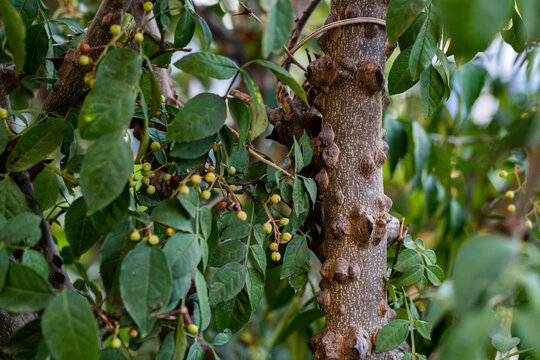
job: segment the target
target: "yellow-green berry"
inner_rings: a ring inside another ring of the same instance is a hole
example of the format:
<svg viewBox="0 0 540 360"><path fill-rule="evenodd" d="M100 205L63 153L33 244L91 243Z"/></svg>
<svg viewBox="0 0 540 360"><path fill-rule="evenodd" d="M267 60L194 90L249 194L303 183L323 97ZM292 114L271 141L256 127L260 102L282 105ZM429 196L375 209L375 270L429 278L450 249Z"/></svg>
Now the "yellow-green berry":
<svg viewBox="0 0 540 360"><path fill-rule="evenodd" d="M149 185L150 181L149 177L145 176L141 179L141 181L142 183L147 186Z"/></svg>
<svg viewBox="0 0 540 360"><path fill-rule="evenodd" d="M233 184L230 185L230 189L233 193L234 192L237 190L237 187Z"/></svg>
<svg viewBox="0 0 540 360"><path fill-rule="evenodd" d="M90 58L89 57L85 55L81 55L79 58L79 64L83 66L87 66L90 62Z"/></svg>
<svg viewBox="0 0 540 360"><path fill-rule="evenodd" d="M152 171L148 171L146 174L147 177L151 179L155 177L155 173Z"/></svg>
<svg viewBox="0 0 540 360"><path fill-rule="evenodd" d="M146 190L147 194L151 195L155 193L156 191L156 189L154 185L149 185Z"/></svg>
<svg viewBox="0 0 540 360"><path fill-rule="evenodd" d="M514 199L515 195L514 191L510 190L505 193L505 197L509 199Z"/></svg>
<svg viewBox="0 0 540 360"><path fill-rule="evenodd" d="M220 150L221 145L219 144L215 144L214 146L213 144L213 148L214 152L216 152Z"/></svg>
<svg viewBox="0 0 540 360"><path fill-rule="evenodd" d="M92 73L89 72L85 74L84 78L84 82L87 84L89 84L93 78Z"/></svg>
<svg viewBox="0 0 540 360"><path fill-rule="evenodd" d="M156 235L151 235L148 240L148 243L151 245L157 245L159 242L159 237Z"/></svg>
<svg viewBox="0 0 540 360"><path fill-rule="evenodd" d="M292 239L292 235L290 233L286 232L282 234L282 239L287 242L291 240Z"/></svg>
<svg viewBox="0 0 540 360"><path fill-rule="evenodd" d="M161 145L157 142L152 142L150 147L153 152L159 151L161 149Z"/></svg>
<svg viewBox="0 0 540 360"><path fill-rule="evenodd" d="M148 1L143 4L143 8L145 12L149 12L152 11L154 6L153 3Z"/></svg>
<svg viewBox="0 0 540 360"><path fill-rule="evenodd" d="M533 228L533 224L531 220L529 219L528 218L525 222L525 226L529 229L532 230Z"/></svg>
<svg viewBox="0 0 540 360"><path fill-rule="evenodd" d="M203 190L201 194L201 198L204 200L206 200L210 199L211 195L211 192L208 190Z"/></svg>
<svg viewBox="0 0 540 360"><path fill-rule="evenodd" d="M205 176L205 180L207 183L211 183L215 181L216 177L216 175L212 172L208 172Z"/></svg>
<svg viewBox="0 0 540 360"><path fill-rule="evenodd" d="M130 179L129 182L130 187L136 187L137 183L138 182L134 179Z"/></svg>
<svg viewBox="0 0 540 360"><path fill-rule="evenodd" d="M505 170L500 170L502 171L499 171L498 175L502 178L506 178L508 174Z"/></svg>
<svg viewBox="0 0 540 360"><path fill-rule="evenodd" d="M280 195L276 194L275 194L271 196L271 199L272 203L276 204L280 202L281 200L281 199Z"/></svg>
<svg viewBox="0 0 540 360"><path fill-rule="evenodd" d="M188 195L190 191L189 187L185 185L181 185L179 189L180 194L184 195Z"/></svg>
<svg viewBox="0 0 540 360"><path fill-rule="evenodd" d="M511 204L507 207L508 212L513 213L515 213L516 209L515 205Z"/></svg>
<svg viewBox="0 0 540 360"><path fill-rule="evenodd" d="M199 174L195 174L191 176L191 182L194 184L200 184L202 181L202 179L200 175Z"/></svg>
<svg viewBox="0 0 540 360"><path fill-rule="evenodd" d="M163 175L162 179L167 182L170 181L172 176L169 174L167 173Z"/></svg>
<svg viewBox="0 0 540 360"><path fill-rule="evenodd" d="M237 218L241 221L245 221L247 218L247 213L241 210L237 212Z"/></svg>
<svg viewBox="0 0 540 360"><path fill-rule="evenodd" d="M90 84L88 84L91 89L95 88L96 84L96 83L95 79L91 79L89 83Z"/></svg>
<svg viewBox="0 0 540 360"><path fill-rule="evenodd" d="M263 225L263 231L268 234L270 234L272 231L272 225L268 222Z"/></svg>
<svg viewBox="0 0 540 360"><path fill-rule="evenodd" d="M235 175L236 173L236 168L232 166L231 165L228 169L229 176L230 175Z"/></svg>
<svg viewBox="0 0 540 360"><path fill-rule="evenodd" d="M9 114L7 110L3 108L0 108L0 117L1 119L5 119L7 118Z"/></svg>
<svg viewBox="0 0 540 360"><path fill-rule="evenodd" d="M276 251L278 248L278 244L274 242L272 242L271 244L270 242L269 249L272 251Z"/></svg>
<svg viewBox="0 0 540 360"><path fill-rule="evenodd" d="M115 36L119 35L121 31L121 29L120 25L115 24L110 27L110 33Z"/></svg>
<svg viewBox="0 0 540 360"><path fill-rule="evenodd" d="M285 226L289 224L289 219L287 218L283 218L279 220L279 222L281 226Z"/></svg>
<svg viewBox="0 0 540 360"><path fill-rule="evenodd" d="M195 325L195 324L192 324L188 325L186 329L188 333L193 334L197 334L199 330L198 326Z"/></svg>
<svg viewBox="0 0 540 360"><path fill-rule="evenodd" d="M134 35L134 40L139 43L143 42L144 38L144 35L141 33L139 32Z"/></svg>
<svg viewBox="0 0 540 360"><path fill-rule="evenodd" d="M281 254L278 252L276 251L271 254L271 256L272 260L276 262L280 261L281 257Z"/></svg>
<svg viewBox="0 0 540 360"><path fill-rule="evenodd" d="M130 240L133 241L139 241L141 237L140 236L140 232L138 230L134 230L130 235Z"/></svg>
<svg viewBox="0 0 540 360"><path fill-rule="evenodd" d="M121 340L117 337L116 336L112 339L111 344L111 348L115 349L119 349L120 348L122 344Z"/></svg>
<svg viewBox="0 0 540 360"><path fill-rule="evenodd" d="M173 235L174 235L175 231L175 229L171 227L167 227L165 232L168 237L169 235L169 237Z"/></svg>
<svg viewBox="0 0 540 360"><path fill-rule="evenodd" d="M145 171L146 172L151 170L152 168L151 164L147 162L146 162L142 164L142 171Z"/></svg>

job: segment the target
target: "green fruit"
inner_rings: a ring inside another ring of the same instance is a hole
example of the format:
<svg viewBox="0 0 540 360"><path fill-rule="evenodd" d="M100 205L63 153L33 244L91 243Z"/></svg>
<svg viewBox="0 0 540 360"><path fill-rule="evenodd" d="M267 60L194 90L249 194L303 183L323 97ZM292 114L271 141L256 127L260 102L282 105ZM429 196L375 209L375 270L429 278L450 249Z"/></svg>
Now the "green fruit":
<svg viewBox="0 0 540 360"><path fill-rule="evenodd" d="M238 211L237 216L237 218L241 221L245 221L247 218L247 216L246 212L242 211Z"/></svg>
<svg viewBox="0 0 540 360"><path fill-rule="evenodd" d="M180 186L179 190L180 194L184 195L188 195L190 191L189 187L185 185L181 185L183 186Z"/></svg>
<svg viewBox="0 0 540 360"><path fill-rule="evenodd" d="M501 171L500 170L498 174L501 178L505 178L508 174L506 171L502 170Z"/></svg>
<svg viewBox="0 0 540 360"><path fill-rule="evenodd" d="M120 25L115 25L117 24L110 26L110 33L115 36L119 35L121 31L121 29Z"/></svg>
<svg viewBox="0 0 540 360"><path fill-rule="evenodd" d="M202 199L206 200L210 199L211 195L211 192L208 190L204 190L203 192L202 190L201 197Z"/></svg>
<svg viewBox="0 0 540 360"><path fill-rule="evenodd" d="M271 244L270 242L269 249L272 251L276 251L278 248L278 244L273 242Z"/></svg>
<svg viewBox="0 0 540 360"><path fill-rule="evenodd" d="M167 236L169 236L169 237L173 235L174 235L175 231L175 229L171 227L167 227L166 231L165 231Z"/></svg>
<svg viewBox="0 0 540 360"><path fill-rule="evenodd" d="M144 35L141 33L139 32L135 34L134 39L135 41L139 43L143 42L144 38Z"/></svg>
<svg viewBox="0 0 540 360"><path fill-rule="evenodd" d="M270 234L272 231L272 225L268 222L263 225L263 231L268 234Z"/></svg>
<svg viewBox="0 0 540 360"><path fill-rule="evenodd" d="M515 195L514 191L509 190L509 192L508 190L505 194L505 197L509 199L514 199Z"/></svg>
<svg viewBox="0 0 540 360"><path fill-rule="evenodd" d="M164 174L162 178L163 180L163 181L167 182L170 181L172 176L169 174Z"/></svg>
<svg viewBox="0 0 540 360"><path fill-rule="evenodd" d="M276 251L271 254L271 259L276 262L280 261L281 257L281 254L278 252Z"/></svg>
<svg viewBox="0 0 540 360"><path fill-rule="evenodd" d="M112 339L111 344L111 348L115 349L119 349L120 348L122 344L121 340L117 337L116 336Z"/></svg>
<svg viewBox="0 0 540 360"><path fill-rule="evenodd" d="M151 235L148 240L148 243L153 246L158 244L159 242L159 237L155 235Z"/></svg>
<svg viewBox="0 0 540 360"><path fill-rule="evenodd" d="M234 175L236 174L236 170L235 167L231 166L228 169L229 176L230 175Z"/></svg>
<svg viewBox="0 0 540 360"><path fill-rule="evenodd" d="M143 8L145 12L149 12L152 11L154 6L153 3L148 1L143 4Z"/></svg>
<svg viewBox="0 0 540 360"><path fill-rule="evenodd" d="M156 189L154 185L149 185L146 190L147 194L151 195L155 193L156 191Z"/></svg>
<svg viewBox="0 0 540 360"><path fill-rule="evenodd" d="M202 181L202 179L200 175L199 174L195 174L191 176L191 182L194 184L200 184Z"/></svg>
<svg viewBox="0 0 540 360"><path fill-rule="evenodd" d="M7 118L9 114L7 110L3 108L0 108L0 118L5 119Z"/></svg>
<svg viewBox="0 0 540 360"><path fill-rule="evenodd" d="M146 162L143 165L142 163L142 167L141 169L146 172L151 171L152 167L150 163Z"/></svg>
<svg viewBox="0 0 540 360"><path fill-rule="evenodd" d="M279 220L280 225L285 226L289 224L289 219L287 218L283 218Z"/></svg>
<svg viewBox="0 0 540 360"><path fill-rule="evenodd" d="M85 66L89 65L90 61L90 59L89 57L85 55L81 55L79 58L79 64L83 66Z"/></svg>
<svg viewBox="0 0 540 360"><path fill-rule="evenodd" d="M215 181L216 177L216 175L212 172L208 172L205 176L205 180L207 183L211 183Z"/></svg>
<svg viewBox="0 0 540 360"><path fill-rule="evenodd" d="M290 233L286 232L282 234L282 239L287 242L291 240L292 239L292 235Z"/></svg>
<svg viewBox="0 0 540 360"><path fill-rule="evenodd" d="M281 199L280 195L276 194L275 194L271 196L271 199L272 203L276 204L280 202L281 200Z"/></svg>
<svg viewBox="0 0 540 360"><path fill-rule="evenodd" d="M140 234L141 233L137 230L134 230L130 235L130 240L133 241L139 241L141 237Z"/></svg>
<svg viewBox="0 0 540 360"><path fill-rule="evenodd" d="M188 333L193 334L197 334L199 330L198 326L194 325L195 324L192 324L188 325L186 329Z"/></svg>
<svg viewBox="0 0 540 360"><path fill-rule="evenodd" d="M153 152L159 151L161 149L161 145L157 142L152 142L150 147Z"/></svg>
<svg viewBox="0 0 540 360"><path fill-rule="evenodd" d="M516 209L515 205L511 204L507 207L508 212L513 213L515 213Z"/></svg>

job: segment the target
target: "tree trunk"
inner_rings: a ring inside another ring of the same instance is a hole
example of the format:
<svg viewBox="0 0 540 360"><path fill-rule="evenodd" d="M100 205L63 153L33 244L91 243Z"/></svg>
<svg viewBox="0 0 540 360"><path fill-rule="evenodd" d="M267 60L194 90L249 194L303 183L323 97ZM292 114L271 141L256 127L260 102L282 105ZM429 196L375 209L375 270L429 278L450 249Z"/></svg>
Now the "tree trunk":
<svg viewBox="0 0 540 360"><path fill-rule="evenodd" d="M321 270L323 278L318 302L326 312L326 327L313 337L309 344L317 359L385 359L385 354L375 354L374 340L379 329L388 322L389 311L387 306L385 281L387 224L395 225L388 213L392 201L383 192L382 166L388 149L382 128L382 113L386 96L384 92L384 77L386 32L384 27L373 24L343 26L330 30L319 39L324 55L309 65L307 79L319 91L315 103L323 115L323 126L319 137L313 141L319 149L324 166L316 178L323 196L325 231L324 255L326 259ZM387 6L384 0L333 0L327 23L346 18L365 17L385 18Z"/></svg>

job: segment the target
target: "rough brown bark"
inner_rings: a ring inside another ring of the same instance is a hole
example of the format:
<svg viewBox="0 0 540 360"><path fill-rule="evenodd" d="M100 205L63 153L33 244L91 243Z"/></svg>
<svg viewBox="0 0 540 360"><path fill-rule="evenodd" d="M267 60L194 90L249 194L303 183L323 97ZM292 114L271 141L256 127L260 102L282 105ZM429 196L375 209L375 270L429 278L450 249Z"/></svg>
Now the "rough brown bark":
<svg viewBox="0 0 540 360"><path fill-rule="evenodd" d="M382 166L385 160L388 146L384 141L382 122L386 33L384 27L371 24L346 26L328 31L319 41L325 54L309 65L306 78L317 91L315 105L323 115L323 124L320 135L314 140L315 146L319 148L323 166L316 178L323 196L325 231L324 255L326 259L322 268L321 294L317 300L326 313L326 327L313 337L309 344L317 359L385 359L385 354L375 354L374 340L379 329L388 322L387 316L393 312L387 310L385 281L387 226L391 223L395 228L395 221L388 214L392 201L383 193ZM387 5L384 0L333 0L327 23L346 18L365 17L385 18Z"/></svg>

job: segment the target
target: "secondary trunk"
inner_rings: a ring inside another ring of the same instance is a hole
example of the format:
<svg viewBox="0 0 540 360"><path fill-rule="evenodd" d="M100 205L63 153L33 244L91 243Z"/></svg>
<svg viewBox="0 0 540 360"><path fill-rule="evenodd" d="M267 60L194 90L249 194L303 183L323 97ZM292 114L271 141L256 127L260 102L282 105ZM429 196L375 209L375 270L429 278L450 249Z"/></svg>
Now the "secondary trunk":
<svg viewBox="0 0 540 360"><path fill-rule="evenodd" d="M379 329L388 322L389 311L387 307L385 282L387 225L396 223L388 214L392 202L383 192L382 166L389 146L384 141L384 131L381 126L384 98L384 77L386 32L384 27L376 24L365 23L358 25L346 25L328 31L318 40L325 54L310 64L307 74L308 80L318 93L315 102L323 116L322 131L314 143L320 150L323 168L316 176L323 198L325 230L324 254L326 259L321 270L323 278L318 302L326 312L326 327L312 338L309 344L317 359L384 359L385 355L374 353L374 340ZM333 0L326 24L342 19L364 17L385 18L387 6L384 0Z"/></svg>

